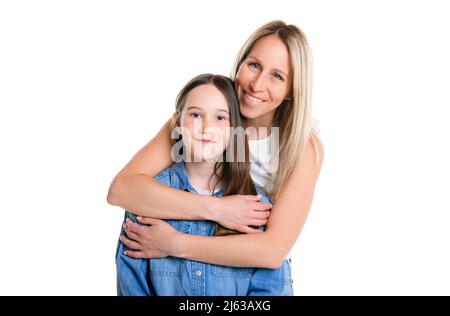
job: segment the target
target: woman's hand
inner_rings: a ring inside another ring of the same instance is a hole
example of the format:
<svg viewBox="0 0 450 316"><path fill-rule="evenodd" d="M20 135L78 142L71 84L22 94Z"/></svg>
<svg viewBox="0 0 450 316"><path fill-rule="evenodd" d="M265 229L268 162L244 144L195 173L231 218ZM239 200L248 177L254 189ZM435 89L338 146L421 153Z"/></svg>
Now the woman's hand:
<svg viewBox="0 0 450 316"><path fill-rule="evenodd" d="M151 226L142 226L128 219L124 225L124 229L128 237L121 236L119 240L129 248L138 251L125 250L125 255L134 258L161 258L170 256L174 253L176 245L176 237L182 233L179 232L166 222L162 220L145 217L145 218L138 217L138 220L142 223Z"/></svg>
<svg viewBox="0 0 450 316"><path fill-rule="evenodd" d="M226 228L244 233L262 233L261 230L249 227L249 225L256 226L265 225L270 214L270 210L273 204L258 202L262 196L246 195L231 195L218 198L214 198L212 203L208 206L214 220Z"/></svg>

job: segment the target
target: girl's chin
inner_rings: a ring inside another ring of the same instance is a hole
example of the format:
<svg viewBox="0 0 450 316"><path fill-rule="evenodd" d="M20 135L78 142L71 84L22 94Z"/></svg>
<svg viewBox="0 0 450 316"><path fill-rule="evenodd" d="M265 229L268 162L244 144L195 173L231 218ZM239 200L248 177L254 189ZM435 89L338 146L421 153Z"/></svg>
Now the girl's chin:
<svg viewBox="0 0 450 316"><path fill-rule="evenodd" d="M202 156L200 155L194 155L191 162L211 163L215 163L220 157L222 154L222 152L219 156L207 155L206 154Z"/></svg>

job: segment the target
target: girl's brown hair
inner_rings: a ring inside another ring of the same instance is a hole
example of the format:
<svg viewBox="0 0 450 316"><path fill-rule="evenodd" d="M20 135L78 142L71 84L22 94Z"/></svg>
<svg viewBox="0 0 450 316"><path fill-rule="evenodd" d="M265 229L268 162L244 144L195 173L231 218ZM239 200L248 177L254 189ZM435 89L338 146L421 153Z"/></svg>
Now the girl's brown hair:
<svg viewBox="0 0 450 316"><path fill-rule="evenodd" d="M187 83L178 94L176 101L176 111L178 114L176 125L180 126L181 113L186 103L187 97L190 91L199 86L204 85L213 85L222 93L226 100L229 108L231 137L229 144L224 151L222 161L216 162L211 179L215 174L219 180L214 184L213 192L218 183L223 183L225 190L223 196L238 194L253 195L257 193L250 174L250 166L248 140L243 128L243 123L239 108L239 102L234 87L234 82L229 78L221 75L203 74L194 78ZM222 235L239 234L239 232L228 229L216 223L215 235ZM242 160L242 153L237 152L243 147L237 142L243 142L244 156ZM182 138L180 134L179 140Z"/></svg>

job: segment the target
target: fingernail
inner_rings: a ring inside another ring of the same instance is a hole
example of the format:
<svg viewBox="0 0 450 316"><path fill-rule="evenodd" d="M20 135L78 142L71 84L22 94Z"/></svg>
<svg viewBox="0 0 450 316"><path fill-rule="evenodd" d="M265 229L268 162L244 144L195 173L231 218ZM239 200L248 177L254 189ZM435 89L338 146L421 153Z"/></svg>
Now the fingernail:
<svg viewBox="0 0 450 316"><path fill-rule="evenodd" d="M125 251L122 253L125 255L127 255L127 252Z"/></svg>
<svg viewBox="0 0 450 316"><path fill-rule="evenodd" d="M141 216L137 216L137 219L140 220L143 218Z"/></svg>
<svg viewBox="0 0 450 316"><path fill-rule="evenodd" d="M124 222L123 226L124 230L126 228L126 224Z"/></svg>
<svg viewBox="0 0 450 316"><path fill-rule="evenodd" d="M127 218L126 220L127 224L129 222L129 218Z"/></svg>

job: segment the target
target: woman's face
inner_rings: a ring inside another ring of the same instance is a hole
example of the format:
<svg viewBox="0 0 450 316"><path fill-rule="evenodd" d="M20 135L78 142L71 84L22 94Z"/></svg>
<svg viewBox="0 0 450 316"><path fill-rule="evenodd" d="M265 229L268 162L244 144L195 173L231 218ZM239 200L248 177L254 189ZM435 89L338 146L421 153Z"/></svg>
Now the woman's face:
<svg viewBox="0 0 450 316"><path fill-rule="evenodd" d="M240 105L240 111L243 116L260 124L266 126L271 126L276 109L287 96L290 90L291 80L290 62L288 50L284 43L275 35L268 35L257 40L246 58L241 65L236 79L237 89Z"/></svg>
<svg viewBox="0 0 450 316"><path fill-rule="evenodd" d="M178 131L182 136L186 151L186 160L198 162L213 162L222 155L229 142L230 129L230 118L229 107L225 98L221 92L213 84L208 84L199 86L190 91L188 95L180 117L180 130Z"/></svg>

